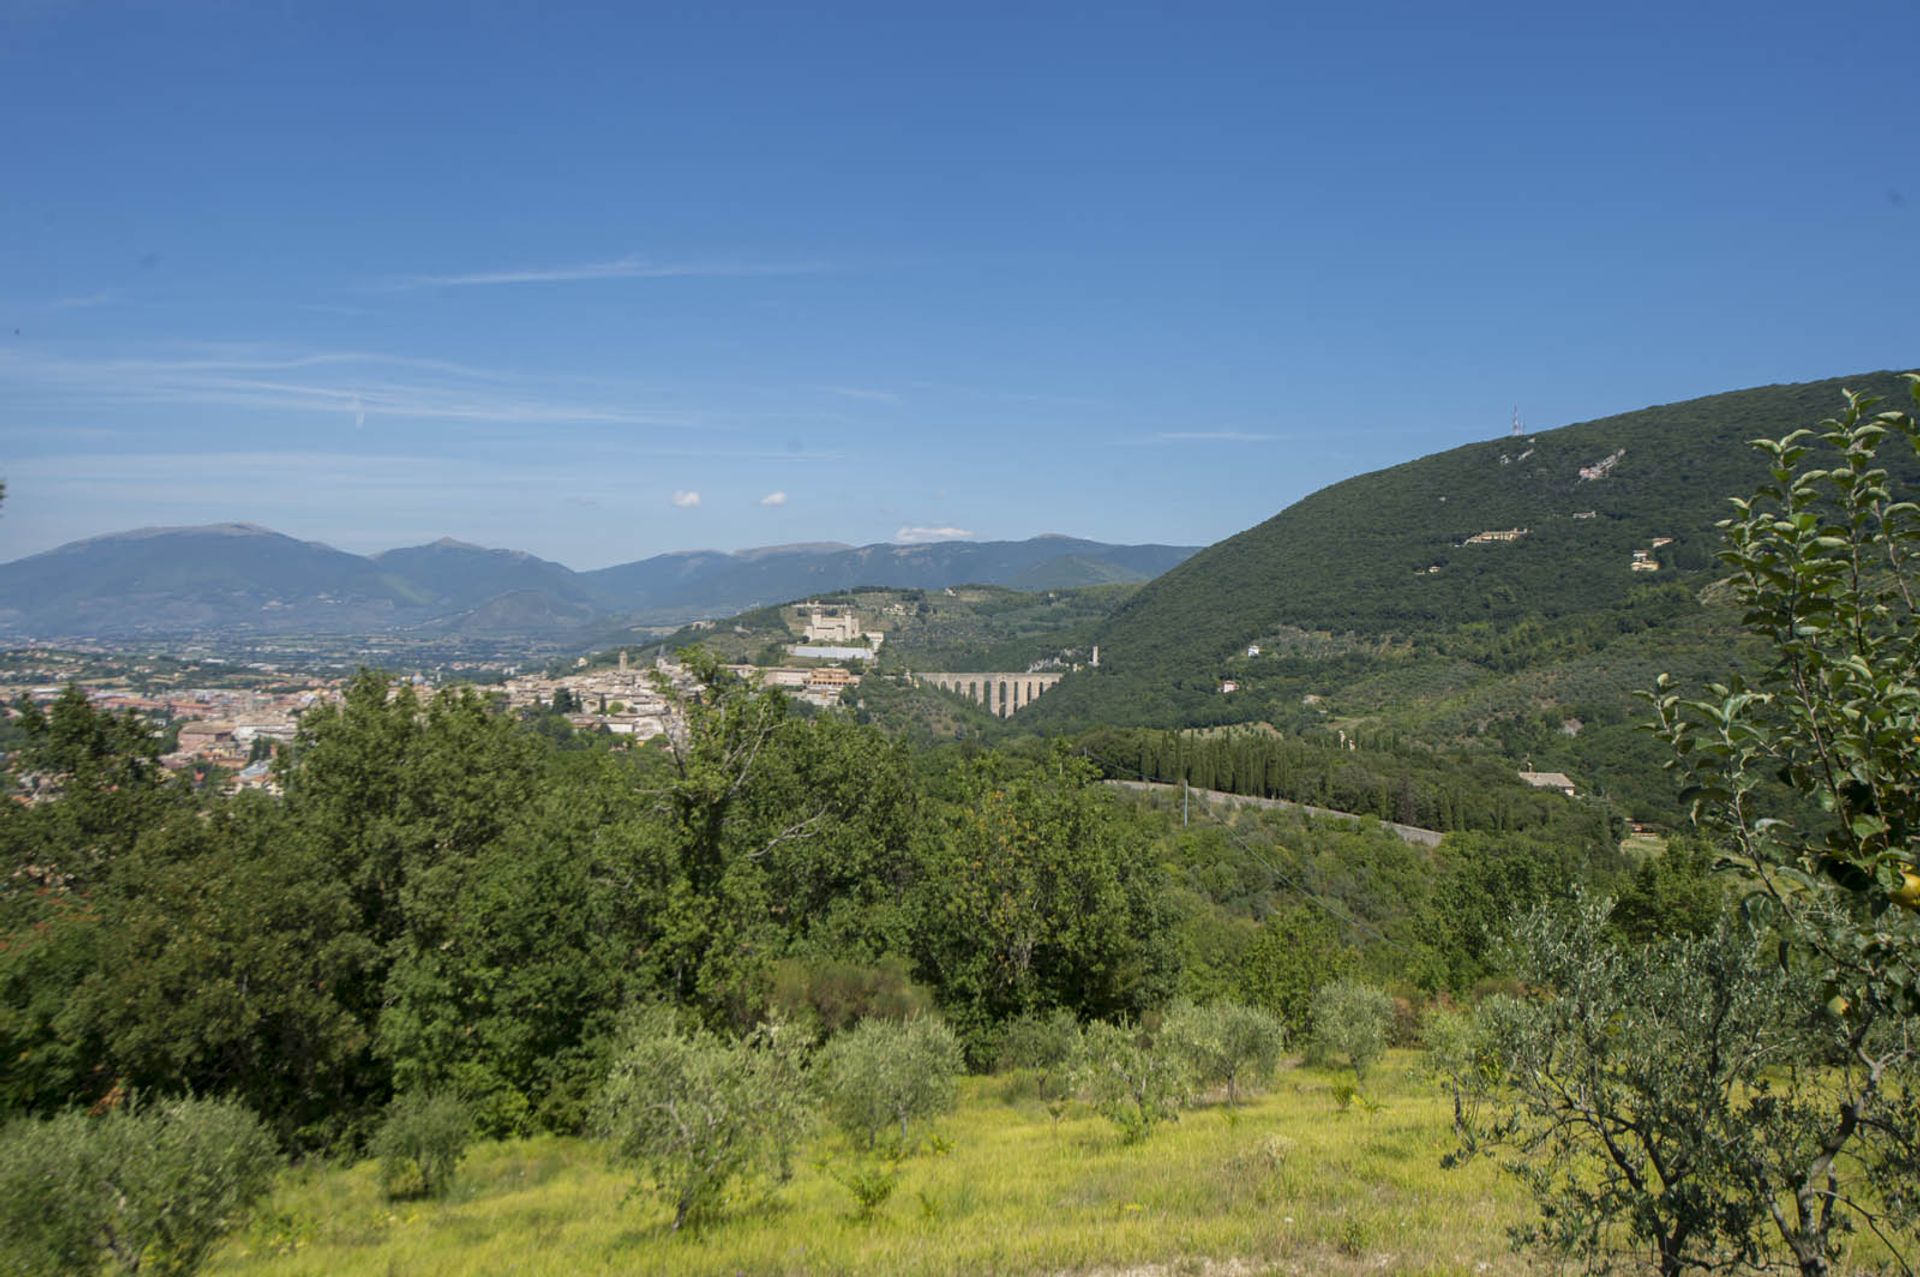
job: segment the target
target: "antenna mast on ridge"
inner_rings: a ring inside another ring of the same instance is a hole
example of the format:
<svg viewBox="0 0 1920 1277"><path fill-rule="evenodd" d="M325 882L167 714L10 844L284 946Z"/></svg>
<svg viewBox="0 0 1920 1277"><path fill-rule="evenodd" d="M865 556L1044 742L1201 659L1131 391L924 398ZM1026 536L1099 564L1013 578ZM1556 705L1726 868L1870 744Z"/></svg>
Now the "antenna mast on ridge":
<svg viewBox="0 0 1920 1277"><path fill-rule="evenodd" d="M1522 433L1522 423L1516 404L1513 413L1511 432L1511 437L1519 437Z"/></svg>

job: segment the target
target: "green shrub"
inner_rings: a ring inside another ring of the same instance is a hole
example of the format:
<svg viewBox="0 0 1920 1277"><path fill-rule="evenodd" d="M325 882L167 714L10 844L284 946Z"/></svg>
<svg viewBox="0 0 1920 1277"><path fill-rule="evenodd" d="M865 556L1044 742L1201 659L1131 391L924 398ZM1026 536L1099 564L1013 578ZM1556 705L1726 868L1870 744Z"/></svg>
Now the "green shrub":
<svg viewBox="0 0 1920 1277"><path fill-rule="evenodd" d="M1443 1081L1456 1079L1487 1067L1485 1041L1474 1011L1434 1005L1422 1018L1420 1033L1423 1051L1422 1065L1426 1073Z"/></svg>
<svg viewBox="0 0 1920 1277"><path fill-rule="evenodd" d="M1008 1021L1001 1031L998 1067L1004 1071L1028 1069L1043 1072L1059 1072L1070 1071L1080 1051L1080 1025L1070 1010L1059 1008L1047 1016L1027 1015Z"/></svg>
<svg viewBox="0 0 1920 1277"><path fill-rule="evenodd" d="M832 1037L866 1019L906 1020L930 1013L934 1004L929 992L912 982L906 960L889 955L872 965L830 960L818 961L786 960L775 965L769 1002L776 1013L791 1021L816 1023L824 1036Z"/></svg>
<svg viewBox="0 0 1920 1277"><path fill-rule="evenodd" d="M957 1098L956 1079L965 1064L958 1039L942 1022L924 1017L904 1022L870 1019L831 1041L821 1052L816 1065L816 1079L830 1118L860 1147L871 1151L887 1137L901 1156L912 1149L915 1129L953 1108Z"/></svg>
<svg viewBox="0 0 1920 1277"><path fill-rule="evenodd" d="M1030 1094L1042 1101L1056 1125L1068 1110L1075 1086L1075 1072L1081 1057L1082 1037L1079 1023L1071 1011L1061 1007L1048 1016L1024 1016L1009 1022L1003 1029L1000 1040L999 1069L1019 1072Z"/></svg>
<svg viewBox="0 0 1920 1277"><path fill-rule="evenodd" d="M1389 1047L1408 1049L1420 1047L1421 1043L1422 1013L1411 1001L1404 997L1390 996L1391 1013L1387 1037Z"/></svg>
<svg viewBox="0 0 1920 1277"><path fill-rule="evenodd" d="M654 1007L635 1017L626 1028L596 1114L595 1127L611 1144L614 1163L640 1170L643 1182L674 1208L673 1230L704 1222L718 1213L733 1182L757 1174L784 1179L789 1152L809 1117L797 1041L791 1031L765 1025L743 1042L724 1039L707 1030L681 1028L668 1007Z"/></svg>
<svg viewBox="0 0 1920 1277"><path fill-rule="evenodd" d="M1097 1022L1086 1027L1083 1037L1084 1048L1076 1077L1076 1089L1102 1115L1119 1127L1126 1143L1144 1140L1159 1122L1177 1120L1179 1107L1188 1094L1187 1072L1181 1059L1144 1041L1137 1028Z"/></svg>
<svg viewBox="0 0 1920 1277"><path fill-rule="evenodd" d="M260 1121L242 1106L226 1100L172 1100L91 1117L72 1112L49 1120L19 1120L0 1134L0 1268L20 1275L91 1273L105 1265L124 1272L188 1274L198 1270L217 1241L240 1222L271 1185L280 1158Z"/></svg>
<svg viewBox="0 0 1920 1277"><path fill-rule="evenodd" d="M1159 1035L1162 1043L1185 1062L1191 1080L1202 1086L1225 1086L1230 1107L1237 1105L1242 1088L1257 1090L1271 1080L1286 1041L1285 1027L1278 1017L1260 1009L1229 1002L1217 1002L1203 1006L1182 1003L1169 1010Z"/></svg>
<svg viewBox="0 0 1920 1277"><path fill-rule="evenodd" d="M1393 1001L1384 991L1356 980L1343 978L1323 986L1315 996L1313 1009L1314 1041L1324 1051L1345 1056L1353 1070L1357 1082L1364 1083L1366 1072L1385 1051L1394 1015Z"/></svg>
<svg viewBox="0 0 1920 1277"><path fill-rule="evenodd" d="M899 1183L900 1173L898 1163L889 1160L884 1162L863 1162L844 1170L829 1166L827 1172L848 1191L855 1199L854 1219L858 1222L870 1222L893 1194Z"/></svg>
<svg viewBox="0 0 1920 1277"><path fill-rule="evenodd" d="M461 1098L446 1092L418 1092L394 1098L371 1147L380 1164L381 1191L390 1200L415 1197L442 1197L447 1193L472 1135L472 1116Z"/></svg>

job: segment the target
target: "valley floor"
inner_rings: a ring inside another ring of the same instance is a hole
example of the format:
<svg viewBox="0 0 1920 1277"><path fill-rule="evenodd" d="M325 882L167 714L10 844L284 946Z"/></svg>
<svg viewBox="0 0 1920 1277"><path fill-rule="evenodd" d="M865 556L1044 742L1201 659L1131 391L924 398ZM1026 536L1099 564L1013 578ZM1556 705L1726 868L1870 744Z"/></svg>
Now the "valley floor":
<svg viewBox="0 0 1920 1277"><path fill-rule="evenodd" d="M1006 1077L966 1079L960 1109L938 1128L947 1152L923 1152L905 1163L898 1190L870 1224L852 1219L852 1199L822 1160L847 1158L839 1139L823 1136L801 1156L793 1181L766 1199L744 1201L699 1236L673 1236L653 1198L627 1196L633 1180L608 1169L598 1145L553 1137L480 1145L471 1152L446 1203L383 1203L372 1164L292 1173L253 1226L229 1242L210 1269L220 1274L908 1273L1248 1274L1262 1272L1512 1273L1530 1270L1506 1245L1505 1228L1523 1216L1523 1199L1489 1164L1444 1172L1438 1162L1451 1145L1448 1105L1409 1053L1397 1053L1369 1078L1378 1108L1337 1109L1332 1088L1343 1073L1284 1067L1274 1087L1230 1116L1224 1105L1193 1109L1140 1144L1124 1146L1106 1121L1077 1109L1054 1127L1044 1108Z"/></svg>

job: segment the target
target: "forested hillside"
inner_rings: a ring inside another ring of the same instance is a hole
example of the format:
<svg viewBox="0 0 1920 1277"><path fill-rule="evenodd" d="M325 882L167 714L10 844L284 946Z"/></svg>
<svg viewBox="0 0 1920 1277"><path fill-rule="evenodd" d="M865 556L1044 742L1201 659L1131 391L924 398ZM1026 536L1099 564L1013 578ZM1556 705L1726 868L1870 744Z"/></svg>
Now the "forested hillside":
<svg viewBox="0 0 1920 1277"><path fill-rule="evenodd" d="M1209 548L1140 590L1098 631L1102 668L1069 678L1034 707L1028 726L1045 731L1097 723L1174 726L1267 721L1284 727L1397 730L1430 741L1476 743L1518 763L1567 770L1652 817L1676 815L1652 753L1632 728L1633 694L1664 670L1690 678L1722 676L1739 659L1738 616L1715 603L1717 521L1764 477L1764 460L1746 444L1833 416L1844 406L1842 387L1904 399L1904 386L1889 372L1746 390L1468 446L1351 479L1314 494L1252 529ZM1920 478L1920 466L1904 457L1899 479ZM1471 541L1481 533L1517 531L1516 539ZM1635 570L1636 551L1656 566Z"/></svg>
<svg viewBox="0 0 1920 1277"><path fill-rule="evenodd" d="M867 587L815 594L805 601L854 610L864 628L886 636L876 659L881 668L948 671L1025 670L1038 663L1062 664L1085 659L1098 626L1139 587L1135 583L1026 591L991 585L966 585L942 589ZM798 600L742 613L718 622L686 626L661 640L658 646L669 652L698 644L729 659L778 664L788 659L785 646L801 640L804 624ZM609 651L591 658L594 665L612 665L618 653ZM641 656L652 648L629 644L629 657Z"/></svg>

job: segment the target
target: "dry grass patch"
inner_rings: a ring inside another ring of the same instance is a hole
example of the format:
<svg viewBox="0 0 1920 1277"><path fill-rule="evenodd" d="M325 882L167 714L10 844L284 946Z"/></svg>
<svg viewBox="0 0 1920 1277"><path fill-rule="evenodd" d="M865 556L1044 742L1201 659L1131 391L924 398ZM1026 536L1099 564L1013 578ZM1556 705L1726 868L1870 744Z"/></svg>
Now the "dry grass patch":
<svg viewBox="0 0 1920 1277"><path fill-rule="evenodd" d="M644 1196L629 1198L632 1180L607 1168L602 1149L586 1141L550 1138L475 1146L445 1202L387 1205L379 1197L375 1165L290 1174L262 1218L219 1253L214 1273L365 1275L514 1274L1084 1273L1222 1277L1253 1272L1506 1273L1529 1270L1505 1245L1505 1228L1525 1213L1519 1195L1487 1165L1446 1173L1437 1163L1450 1144L1447 1101L1415 1072L1413 1056L1395 1054L1374 1075L1377 1110L1336 1111L1326 1073L1301 1068L1237 1110L1203 1107L1130 1146L1104 1121L1078 1109L1055 1125L1036 1103L1010 1098L1007 1079L965 1079L959 1110L937 1128L951 1150L906 1159L898 1189L870 1222L857 1221L851 1197L830 1171L851 1155L838 1137L822 1134L798 1158L794 1180L771 1195L733 1200L719 1221L693 1236L672 1236L666 1211Z"/></svg>

